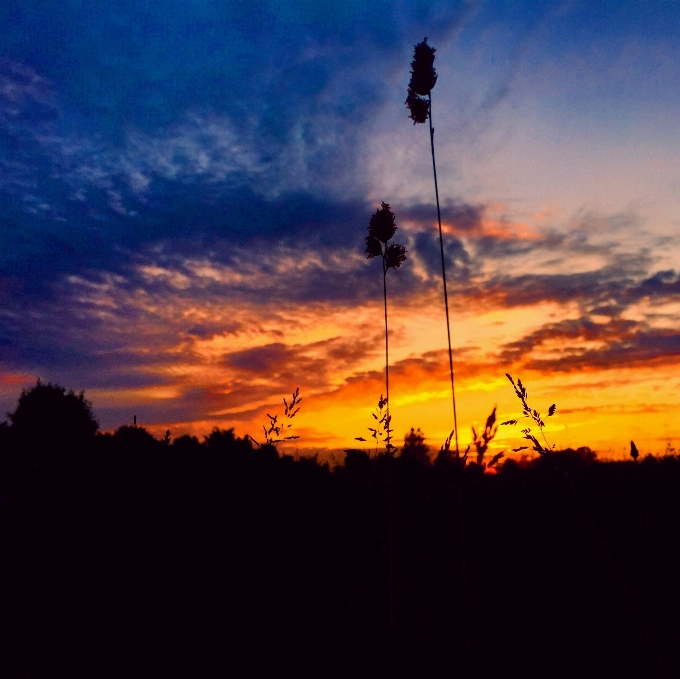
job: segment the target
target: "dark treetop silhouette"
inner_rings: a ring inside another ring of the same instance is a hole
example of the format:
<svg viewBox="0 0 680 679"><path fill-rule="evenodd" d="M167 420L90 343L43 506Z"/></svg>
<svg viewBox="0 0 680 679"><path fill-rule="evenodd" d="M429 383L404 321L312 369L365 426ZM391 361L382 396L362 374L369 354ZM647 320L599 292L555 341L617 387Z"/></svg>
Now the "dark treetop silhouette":
<svg viewBox="0 0 680 679"><path fill-rule="evenodd" d="M85 399L84 392L76 394L56 384L43 384L39 379L33 388L22 391L15 411L8 415L11 423L12 436L21 440L25 446L36 449L65 450L80 449L91 445L99 426L93 414L91 403Z"/></svg>

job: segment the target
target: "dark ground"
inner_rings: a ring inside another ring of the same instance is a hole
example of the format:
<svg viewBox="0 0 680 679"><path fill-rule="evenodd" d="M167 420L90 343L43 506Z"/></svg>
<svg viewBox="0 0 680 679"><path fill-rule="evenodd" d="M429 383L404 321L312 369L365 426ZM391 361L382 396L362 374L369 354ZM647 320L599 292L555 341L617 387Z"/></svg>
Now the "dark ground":
<svg viewBox="0 0 680 679"><path fill-rule="evenodd" d="M495 476L477 467L444 463L427 466L410 460L349 454L345 467L332 471L311 461L278 456L274 449L255 450L228 432L217 433L202 445L185 437L168 446L126 429L121 436L100 436L79 451L22 448L5 436L0 456L0 619L5 668L18 668L18 676L56 676L58 666L93 676L159 676L172 669L188 676L222 676L231 668L237 675L310 671L322 677L341 669L354 675L605 677L659 677L680 675L680 548L680 459L671 458L600 464L583 454L557 454L579 496L545 459L524 467L508 461ZM603 536L612 559L606 559L596 534Z"/></svg>

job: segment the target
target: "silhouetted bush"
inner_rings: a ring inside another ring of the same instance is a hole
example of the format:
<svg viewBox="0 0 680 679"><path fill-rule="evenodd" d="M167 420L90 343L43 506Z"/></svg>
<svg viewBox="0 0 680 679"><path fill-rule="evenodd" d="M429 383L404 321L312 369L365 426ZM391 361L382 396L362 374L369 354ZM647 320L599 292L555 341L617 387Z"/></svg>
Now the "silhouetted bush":
<svg viewBox="0 0 680 679"><path fill-rule="evenodd" d="M196 454L201 452L201 445L195 436L184 435L173 440L172 445L173 450L182 454Z"/></svg>
<svg viewBox="0 0 680 679"><path fill-rule="evenodd" d="M420 464L429 465L431 462L429 452L429 447L425 443L425 436L418 427L417 431L413 428L404 436L404 444L401 450L401 458L405 460L411 460Z"/></svg>
<svg viewBox="0 0 680 679"><path fill-rule="evenodd" d="M123 425L116 430L113 436L113 443L114 447L118 452L129 453L136 453L155 452L160 450L161 442L156 439L152 434L142 427Z"/></svg>
<svg viewBox="0 0 680 679"><path fill-rule="evenodd" d="M241 456L253 453L253 447L251 441L246 438L242 439L235 436L234 429L223 430L215 427L210 434L205 439L204 445L211 453L237 456Z"/></svg>
<svg viewBox="0 0 680 679"><path fill-rule="evenodd" d="M80 451L92 445L94 436L98 429L98 424L92 412L91 403L84 398L84 393L76 394L56 384L42 384L39 379L35 386L21 392L15 412L9 414L11 425L9 431L13 444L18 448L39 452L51 450L65 452Z"/></svg>

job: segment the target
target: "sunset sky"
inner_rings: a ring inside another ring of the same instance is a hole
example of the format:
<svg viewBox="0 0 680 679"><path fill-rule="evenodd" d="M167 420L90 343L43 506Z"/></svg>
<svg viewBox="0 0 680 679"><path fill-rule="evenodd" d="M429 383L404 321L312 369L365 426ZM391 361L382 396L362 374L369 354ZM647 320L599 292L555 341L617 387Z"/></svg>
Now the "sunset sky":
<svg viewBox="0 0 680 679"><path fill-rule="evenodd" d="M0 410L13 411L19 393L40 378L86 393L104 431L137 421L155 433L206 435L215 425L258 436L267 413L282 412L282 398L300 386L303 407L295 420L299 451L341 449L367 433L373 408L384 389L384 324L381 265L363 255L367 222L382 200L392 205L408 260L388 277L391 409L398 442L410 427L421 427L432 446L439 446L453 426L431 158L426 125L413 125L404 104L414 46L426 36L436 49L433 115L446 246L460 441L466 446L472 423L482 424L495 405L502 420L520 415L506 372L522 378L534 408L558 404L546 435L558 447L589 445L603 457L622 457L634 439L642 454L680 445L680 2L512 2L169 0L159 1L3 0L0 14ZM494 443L497 450L519 443L519 427L504 427Z"/></svg>

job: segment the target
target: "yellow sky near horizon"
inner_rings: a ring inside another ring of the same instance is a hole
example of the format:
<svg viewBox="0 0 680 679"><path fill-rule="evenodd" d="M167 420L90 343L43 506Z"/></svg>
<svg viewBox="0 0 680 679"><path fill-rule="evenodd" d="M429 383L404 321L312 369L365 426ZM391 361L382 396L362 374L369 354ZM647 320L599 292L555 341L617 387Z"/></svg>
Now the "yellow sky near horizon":
<svg viewBox="0 0 680 679"><path fill-rule="evenodd" d="M202 437L214 427L234 427L238 435L250 434L260 439L267 412L283 414L282 397L300 386L304 400L293 429L301 438L286 449L309 452L361 446L354 437L367 437L377 399L384 390L384 323L382 304L374 302L350 307L310 304L289 308L236 305L222 307L221 318L241 321L239 330L202 337L186 337L163 346L157 358L141 370L163 378L163 385L89 390L87 394L96 409L127 408L131 412L148 404L166 407L176 401L197 417L140 422L159 436L169 427L174 437L186 433ZM503 349L549 324L579 317L574 303L541 302L522 306L481 309L476 305L461 306L459 300L452 313L451 327L453 339L460 446L469 444L471 425L482 426L495 405L500 421L520 416L519 404L504 373L522 378L529 392L529 403L544 414L551 403L557 403L557 414L547 422L546 437L559 448L589 446L602 456L615 458L627 455L631 438L642 452L662 453L669 443L675 445L680 434L675 395L680 387L680 362L665 359L660 365L606 365L555 371L524 367L529 358L549 362L572 350L586 351L603 347L608 339L549 337L515 361L503 357ZM388 301L390 336L390 394L395 439L398 443L411 427L422 428L431 447L439 447L453 427L444 314L439 292L433 291L418 299ZM160 326L217 310L178 300L155 319ZM495 452L522 444L519 426L501 428L491 447ZM151 351L160 328L138 326L140 354ZM265 352L250 365L229 364L225 356L247 356L259 347ZM160 314L161 308L139 297L135 302ZM644 301L627 312L632 316L644 314Z"/></svg>

